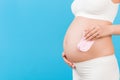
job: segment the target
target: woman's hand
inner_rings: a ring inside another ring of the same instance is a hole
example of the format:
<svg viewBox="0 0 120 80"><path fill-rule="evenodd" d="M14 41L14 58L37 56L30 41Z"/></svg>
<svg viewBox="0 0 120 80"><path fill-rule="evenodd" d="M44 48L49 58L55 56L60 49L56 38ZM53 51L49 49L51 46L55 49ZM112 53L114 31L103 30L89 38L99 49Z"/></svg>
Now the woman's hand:
<svg viewBox="0 0 120 80"><path fill-rule="evenodd" d="M63 51L62 55L63 59L70 67L75 68L76 68L74 64L68 60L67 59L66 55Z"/></svg>
<svg viewBox="0 0 120 80"><path fill-rule="evenodd" d="M85 33L84 38L85 36L86 40L93 40L103 37L107 36L112 35L112 26L108 25L102 25L92 24L94 25L89 26L90 28L85 29Z"/></svg>

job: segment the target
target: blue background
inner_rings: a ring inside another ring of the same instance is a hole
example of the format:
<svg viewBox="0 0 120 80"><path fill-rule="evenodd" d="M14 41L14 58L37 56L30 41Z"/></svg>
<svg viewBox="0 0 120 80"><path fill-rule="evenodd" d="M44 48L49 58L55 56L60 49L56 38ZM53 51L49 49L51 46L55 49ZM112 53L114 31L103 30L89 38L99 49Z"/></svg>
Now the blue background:
<svg viewBox="0 0 120 80"><path fill-rule="evenodd" d="M66 31L74 17L72 13L70 8L72 1L73 0L0 0L0 80L72 80L72 75L71 68L66 65L62 59L61 54L63 50L62 43L63 45L63 39ZM114 35L113 36L113 41L115 49L115 52L120 66L120 36ZM115 24L120 24L120 9L114 23Z"/></svg>

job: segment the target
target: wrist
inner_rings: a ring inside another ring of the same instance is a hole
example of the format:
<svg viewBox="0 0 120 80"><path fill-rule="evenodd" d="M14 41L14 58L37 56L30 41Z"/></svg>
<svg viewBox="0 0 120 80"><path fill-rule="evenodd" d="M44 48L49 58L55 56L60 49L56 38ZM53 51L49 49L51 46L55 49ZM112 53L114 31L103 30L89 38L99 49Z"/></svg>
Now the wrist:
<svg viewBox="0 0 120 80"><path fill-rule="evenodd" d="M114 29L113 25L109 25L111 26L107 26L109 27L110 35L113 35L114 33Z"/></svg>

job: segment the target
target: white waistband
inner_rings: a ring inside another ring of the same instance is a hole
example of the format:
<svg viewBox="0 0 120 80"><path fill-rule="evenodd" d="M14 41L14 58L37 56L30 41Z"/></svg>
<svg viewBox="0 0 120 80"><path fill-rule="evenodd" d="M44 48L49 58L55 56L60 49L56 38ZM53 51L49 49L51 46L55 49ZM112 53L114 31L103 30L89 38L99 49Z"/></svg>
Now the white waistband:
<svg viewBox="0 0 120 80"><path fill-rule="evenodd" d="M90 64L91 65L92 64L92 65L95 64L96 65L97 64L103 63L104 61L105 63L109 61L113 62L113 61L117 61L116 58L114 54L111 55L108 55L108 56L102 56L102 57L98 57L98 58L91 59L86 61L82 61L82 62L76 62L76 63L74 63L76 66L78 63L79 65L83 65L86 64L87 65L87 64ZM93 63L93 64L92 63Z"/></svg>

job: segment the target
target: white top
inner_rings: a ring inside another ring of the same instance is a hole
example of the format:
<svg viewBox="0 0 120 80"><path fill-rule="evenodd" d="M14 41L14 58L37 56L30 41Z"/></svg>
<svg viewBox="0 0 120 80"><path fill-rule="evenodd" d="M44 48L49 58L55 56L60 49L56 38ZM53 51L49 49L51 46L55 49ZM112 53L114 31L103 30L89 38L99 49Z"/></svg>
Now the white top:
<svg viewBox="0 0 120 80"><path fill-rule="evenodd" d="M115 18L118 11L118 7L119 7L118 3L113 3L112 0L74 0L71 6L71 9L74 15L77 16L81 16L89 18L98 19L104 20L112 22L114 21L114 17Z"/></svg>

